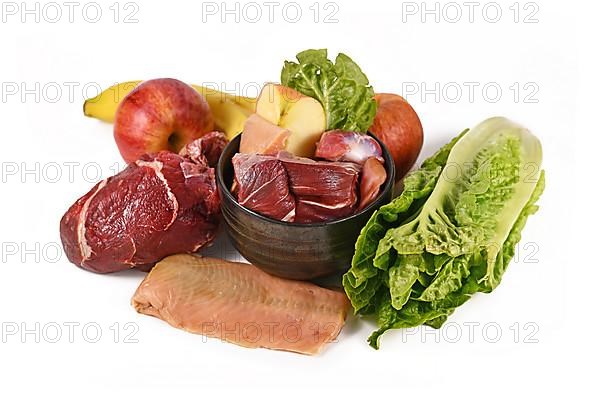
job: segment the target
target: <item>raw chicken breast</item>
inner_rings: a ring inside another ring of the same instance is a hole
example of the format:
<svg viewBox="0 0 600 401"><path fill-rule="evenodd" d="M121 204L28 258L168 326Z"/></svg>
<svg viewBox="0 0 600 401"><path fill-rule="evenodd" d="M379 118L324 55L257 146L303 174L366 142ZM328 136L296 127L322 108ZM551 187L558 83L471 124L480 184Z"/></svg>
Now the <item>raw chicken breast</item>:
<svg viewBox="0 0 600 401"><path fill-rule="evenodd" d="M194 333L222 339L245 347L284 350L307 354L317 354L328 343L334 341L344 324L349 305L348 299L343 293L322 288L310 283L283 279L269 275L253 265L185 254L168 256L156 265L140 285L133 297L132 304L138 312L160 318L175 327Z"/></svg>

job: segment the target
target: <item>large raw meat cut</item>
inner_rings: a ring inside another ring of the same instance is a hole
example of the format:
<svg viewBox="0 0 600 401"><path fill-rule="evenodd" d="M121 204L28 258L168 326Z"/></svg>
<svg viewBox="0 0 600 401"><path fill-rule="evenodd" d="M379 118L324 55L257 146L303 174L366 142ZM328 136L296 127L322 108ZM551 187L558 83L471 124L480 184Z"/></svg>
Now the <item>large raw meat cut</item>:
<svg viewBox="0 0 600 401"><path fill-rule="evenodd" d="M311 283L288 280L269 275L253 265L191 255L172 255L159 262L142 282L132 298L132 304L138 312L160 318L175 327L194 333L213 337L247 347L285 350L306 354L316 354L328 343L334 341L344 324L349 305L348 299L343 293L319 287Z"/></svg>
<svg viewBox="0 0 600 401"><path fill-rule="evenodd" d="M220 153L225 143L223 134L213 133L195 141L182 150L183 156L167 151L143 156L118 174L102 181L70 207L60 222L61 239L68 259L75 264L87 270L100 273L107 273L133 268L147 269L166 256L171 254L195 251L212 242L218 223L220 198L216 187L214 169L208 166L207 155L214 162L216 153Z"/></svg>

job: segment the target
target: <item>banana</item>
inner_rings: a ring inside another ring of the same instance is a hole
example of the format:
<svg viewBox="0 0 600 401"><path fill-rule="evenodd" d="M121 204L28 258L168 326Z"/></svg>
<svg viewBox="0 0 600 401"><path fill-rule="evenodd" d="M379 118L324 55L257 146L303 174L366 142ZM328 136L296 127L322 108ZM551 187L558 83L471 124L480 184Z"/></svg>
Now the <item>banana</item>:
<svg viewBox="0 0 600 401"><path fill-rule="evenodd" d="M84 114L86 116L98 119L110 123L114 122L114 117L118 106L122 99L136 87L141 81L127 81L112 86L105 90L95 97L85 100L83 108Z"/></svg>
<svg viewBox="0 0 600 401"><path fill-rule="evenodd" d="M205 97L209 105L215 122L215 129L224 132L230 140L242 131L245 122L248 116L255 112L256 99L234 95L218 91L218 90L197 85L191 85L196 91ZM114 122L115 113L122 99L134 89L141 81L128 81L113 85L95 97L86 100L83 107L84 115L110 123Z"/></svg>
<svg viewBox="0 0 600 401"><path fill-rule="evenodd" d="M194 89L206 98L212 113L216 129L225 133L228 139L231 140L237 135L242 132L246 119L255 111L256 99L229 94L212 89L197 85L191 85Z"/></svg>

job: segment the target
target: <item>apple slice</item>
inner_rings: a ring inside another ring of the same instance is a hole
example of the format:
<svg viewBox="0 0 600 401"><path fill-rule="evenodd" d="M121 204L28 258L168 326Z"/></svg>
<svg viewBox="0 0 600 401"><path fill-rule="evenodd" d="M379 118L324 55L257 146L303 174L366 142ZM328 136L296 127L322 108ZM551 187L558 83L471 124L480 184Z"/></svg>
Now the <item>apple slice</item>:
<svg viewBox="0 0 600 401"><path fill-rule="evenodd" d="M305 97L304 95L288 87L272 83L268 83L263 88L256 101L256 112L271 123L278 125L282 115L286 110L289 104L295 102L299 99Z"/></svg>
<svg viewBox="0 0 600 401"><path fill-rule="evenodd" d="M282 150L286 150L286 145L291 133L289 130L280 127L270 122L256 114L252 114L245 123L243 132L241 136L240 149L240 153L275 154Z"/></svg>
<svg viewBox="0 0 600 401"><path fill-rule="evenodd" d="M291 133L287 141L286 150L294 155L304 157L313 157L317 143L326 128L325 112L321 104L316 100L292 89L279 84L266 84L261 91L256 104L256 113L271 123L290 131Z"/></svg>

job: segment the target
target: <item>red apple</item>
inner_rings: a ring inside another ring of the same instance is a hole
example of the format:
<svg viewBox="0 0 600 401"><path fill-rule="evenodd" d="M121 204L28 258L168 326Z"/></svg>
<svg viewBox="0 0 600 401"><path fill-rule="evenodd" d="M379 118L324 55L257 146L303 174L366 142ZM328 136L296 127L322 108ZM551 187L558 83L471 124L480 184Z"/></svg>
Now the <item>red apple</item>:
<svg viewBox="0 0 600 401"><path fill-rule="evenodd" d="M401 179L411 168L414 164L421 150L423 143L423 129L419 118L415 111L405 99L398 95L385 93L375 94L375 99L377 103L377 112L373 124L369 130L374 134L384 143L390 152L394 160L396 171L396 180Z"/></svg>
<svg viewBox="0 0 600 401"><path fill-rule="evenodd" d="M163 78L146 81L138 86L123 99L117 110L114 125L114 137L120 152L127 163L137 160L142 154L168 150L178 152L183 146L213 130L213 118L206 99L190 86L176 79Z"/></svg>

